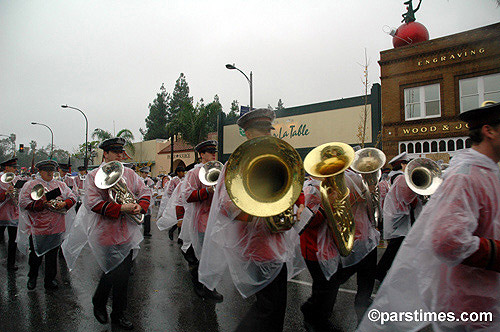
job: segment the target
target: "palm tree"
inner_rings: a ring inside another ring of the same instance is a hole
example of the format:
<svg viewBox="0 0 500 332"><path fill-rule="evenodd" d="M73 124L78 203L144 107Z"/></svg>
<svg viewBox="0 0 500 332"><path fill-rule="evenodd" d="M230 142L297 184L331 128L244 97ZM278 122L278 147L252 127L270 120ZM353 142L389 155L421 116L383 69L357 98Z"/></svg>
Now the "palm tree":
<svg viewBox="0 0 500 332"><path fill-rule="evenodd" d="M121 129L116 135L116 137L120 137L124 139L126 143L125 144L125 148L130 149L128 150L132 152L132 154L135 154L135 148L132 142L134 140L134 136L132 132L128 129ZM103 141L107 139L113 138L113 136L110 132L103 129L97 128L93 131L92 136L92 138L101 141Z"/></svg>

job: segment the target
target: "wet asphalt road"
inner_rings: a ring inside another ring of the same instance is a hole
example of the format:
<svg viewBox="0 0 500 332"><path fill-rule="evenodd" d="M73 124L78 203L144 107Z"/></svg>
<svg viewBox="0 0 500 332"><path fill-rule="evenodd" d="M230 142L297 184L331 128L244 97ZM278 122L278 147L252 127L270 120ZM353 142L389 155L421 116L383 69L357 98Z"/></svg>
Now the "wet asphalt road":
<svg viewBox="0 0 500 332"><path fill-rule="evenodd" d="M217 289L224 297L224 303L212 304L201 299L194 293L185 261L177 243L169 240L166 232L160 232L152 221L152 238L145 239L141 246L141 250L133 265L134 274L130 277L127 315L135 326L135 331L233 331L254 301L254 297L243 299L234 287L228 274ZM7 238L5 233L5 239L0 246L0 332L35 331L121 331L117 327L101 324L94 318L91 299L97 285L101 272L88 246L82 252L74 271L69 272L63 260L59 258L59 268L57 278L60 288L55 291L46 291L43 287L43 263L40 270L37 287L34 291L27 291L28 258L18 253L18 272L7 272L5 265ZM307 271L303 271L293 282L288 282L288 303L284 331L305 331L299 306L309 297L311 290L311 279ZM340 290L331 320L336 327L344 331L354 331L357 323L353 305L356 286L354 276ZM109 301L108 306L108 313L112 310ZM379 257L383 253L379 248Z"/></svg>

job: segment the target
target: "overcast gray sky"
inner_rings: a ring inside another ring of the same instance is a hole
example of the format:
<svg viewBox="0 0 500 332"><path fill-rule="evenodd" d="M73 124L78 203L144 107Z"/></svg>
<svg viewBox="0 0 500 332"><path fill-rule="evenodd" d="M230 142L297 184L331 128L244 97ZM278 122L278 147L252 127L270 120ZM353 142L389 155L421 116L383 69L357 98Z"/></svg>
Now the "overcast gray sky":
<svg viewBox="0 0 500 332"><path fill-rule="evenodd" d="M132 129L137 141L142 139L138 128L144 128L149 105L163 82L170 93L180 73L185 73L194 100L210 101L218 93L225 112L229 111L232 100L237 99L242 104L249 104L249 87L241 73L225 69L225 63L234 63L247 74L253 70L254 88L254 107L276 106L279 97L289 107L359 95L363 93L362 77L365 47L369 58L369 79L371 83L380 82L379 51L392 48L392 38L383 32L383 25L398 27L405 11L403 0L312 0L308 1L280 0L175 1L133 0L0 0L0 107L1 113L0 134L16 133L18 143L28 144L32 139L44 146L50 143L50 133L46 128L30 125L32 121L46 123L54 132L54 145L73 152L77 145L85 141L84 117L76 111L60 109L60 104L67 104L82 109L89 119L89 134L97 127L113 132L113 120L117 131L123 128ZM424 0L416 15L417 21L426 26L432 39L499 22L500 11L494 0Z"/></svg>

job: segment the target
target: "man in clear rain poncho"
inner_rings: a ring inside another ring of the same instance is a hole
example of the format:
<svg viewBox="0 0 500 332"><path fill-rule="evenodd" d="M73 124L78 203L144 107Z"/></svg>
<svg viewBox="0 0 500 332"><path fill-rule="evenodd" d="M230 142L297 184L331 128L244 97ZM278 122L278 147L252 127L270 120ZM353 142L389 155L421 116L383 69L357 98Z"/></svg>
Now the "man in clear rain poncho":
<svg viewBox="0 0 500 332"><path fill-rule="evenodd" d="M172 211L165 211L170 198L175 190L179 185L183 179L185 175L185 168L179 165L175 170L175 175L167 184L164 189L162 198L158 212L158 217L159 215L161 219L164 215L164 213L172 213ZM168 234L170 240L173 240L173 236L175 231L178 227L175 222L170 228ZM164 229L159 229L162 230Z"/></svg>
<svg viewBox="0 0 500 332"><path fill-rule="evenodd" d="M200 171L204 165L216 159L217 147L217 141L210 140L198 144L194 150L200 154L201 162L195 165L193 169L188 172L181 188L181 201L184 202L185 212L183 217L182 226L183 230L188 232L191 243L191 247L187 249L184 255L188 262L192 280L196 294L201 297L219 302L223 301L223 296L214 289L212 291L199 282L198 277L199 260L201 257L204 239L214 191L214 186L208 186L202 183L199 177Z"/></svg>
<svg viewBox="0 0 500 332"><path fill-rule="evenodd" d="M408 155L405 151L394 158L389 162L393 165L397 165L401 167L397 174L393 178L393 182L384 199L383 214L383 225L384 239L388 241L388 245L384 253L377 266L376 279L382 282L391 266L396 255L405 237L408 233L419 214L422 208L422 204L416 193L410 189L405 178L404 171L409 161Z"/></svg>
<svg viewBox="0 0 500 332"><path fill-rule="evenodd" d="M14 199L14 187L18 181L23 181L20 177L16 175L13 180L7 183L7 182L0 181L0 236L3 240L5 229L7 227L9 240L8 239L7 258L7 269L10 271L14 271L19 268L15 265L17 247L16 240L19 217L19 208ZM7 173L16 173L18 165L17 164L17 158L10 158L0 164L4 171L0 172L0 177Z"/></svg>
<svg viewBox="0 0 500 332"><path fill-rule="evenodd" d="M53 174L58 164L51 160L37 162L36 167L39 171L40 177L26 183L21 190L19 198L19 207L20 217L17 238L18 248L27 255L29 247L29 269L27 288L32 291L36 286L38 271L44 257L45 257L45 288L53 290L59 288L55 279L57 272L57 255L59 248L72 224L75 217L73 206L76 202L76 196L64 182L54 179ZM32 190L37 185L44 189L32 197Z"/></svg>
<svg viewBox="0 0 500 332"><path fill-rule="evenodd" d="M300 251L298 234L294 229L279 233L272 233L263 218L254 217L245 213L236 207L229 197L225 184L225 166L219 178L213 199L204 240L199 270L199 281L212 290L218 285L228 266L234 284L243 297L248 297L255 294L257 300L238 327L237 331L281 331L283 327L287 295L287 281L302 270L305 266ZM273 111L268 109L258 109L247 113L238 119L238 124L245 132L247 139L271 135L272 125L275 115Z"/></svg>
<svg viewBox="0 0 500 332"><path fill-rule="evenodd" d="M127 288L132 261L136 256L143 238L140 225L130 219L126 214L134 215L145 214L149 206L151 194L151 189L145 186L144 180L131 169L124 167L123 178L130 193L135 196L137 203L129 203L119 204L110 200L108 189L99 189L95 183L95 175L104 164L88 174L85 183L85 193L84 202L78 213L74 226L62 247L64 255L70 269L74 269L75 261L87 241L103 273L92 300L94 307L94 315L100 323L106 324L108 320L106 305L111 291L113 300L111 318L112 323L126 329L132 329L133 325L124 315L127 304ZM104 150L103 156L106 163L123 160L125 141L121 138L112 138L102 142L98 147Z"/></svg>
<svg viewBox="0 0 500 332"><path fill-rule="evenodd" d="M460 119L469 124L472 148L461 151L454 156L444 176L443 182L426 205L404 241L373 303L360 325L357 331L417 331L430 323L436 331L500 331L500 175L498 163L500 159L500 103L492 104L460 114ZM477 315L485 312L491 314L481 317Z"/></svg>

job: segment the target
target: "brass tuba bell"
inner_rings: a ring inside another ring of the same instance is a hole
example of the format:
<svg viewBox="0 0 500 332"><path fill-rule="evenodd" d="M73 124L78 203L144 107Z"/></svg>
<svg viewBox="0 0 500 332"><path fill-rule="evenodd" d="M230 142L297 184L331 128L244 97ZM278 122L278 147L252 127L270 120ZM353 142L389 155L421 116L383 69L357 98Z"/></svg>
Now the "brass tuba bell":
<svg viewBox="0 0 500 332"><path fill-rule="evenodd" d="M217 184L220 173L222 171L223 165L221 162L217 161L210 161L203 165L200 170L199 174L199 178L202 183L207 186L214 186Z"/></svg>
<svg viewBox="0 0 500 332"><path fill-rule="evenodd" d="M349 199L349 190L345 183L344 172L353 162L355 153L352 147L347 144L338 142L331 142L319 146L310 151L304 160L304 169L311 175L315 177L324 178L320 186L323 207L327 216L327 223L333 234L334 241L341 255L345 257L349 255L354 244L355 224ZM333 191L336 191L338 196L334 201L330 201L329 197Z"/></svg>
<svg viewBox="0 0 500 332"><path fill-rule="evenodd" d="M124 168L123 164L118 161L112 161L103 165L97 172L95 176L95 185L101 189L108 189L108 193L111 200L115 203L119 204L136 203L136 200L133 194L128 190L125 179L123 178ZM139 225L143 223L144 219L144 214L131 214L125 213L126 216Z"/></svg>
<svg viewBox="0 0 500 332"><path fill-rule="evenodd" d="M290 229L295 222L293 211L293 205L301 193L304 180L304 170L300 156L292 146L283 140L270 136L262 136L244 142L234 151L227 162L225 174L225 185L230 198L237 207L247 214L258 217L264 217L269 228L273 232L282 232Z"/></svg>
<svg viewBox="0 0 500 332"><path fill-rule="evenodd" d="M42 198L49 190L46 188L41 184L37 184L32 187L30 194L30 197L35 201L42 199ZM62 214L66 214L68 210L66 208L58 209L57 208L57 203L64 201L60 198L58 197L49 201L48 202L48 210L54 212Z"/></svg>
<svg viewBox="0 0 500 332"><path fill-rule="evenodd" d="M430 196L435 192L442 182L442 172L440 166L433 160L426 158L416 158L409 162L405 170L405 179L411 190L420 195L425 196Z"/></svg>

